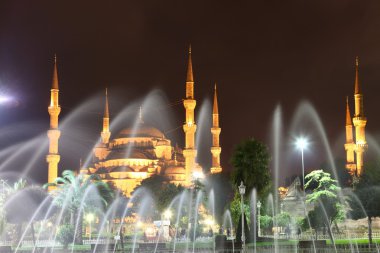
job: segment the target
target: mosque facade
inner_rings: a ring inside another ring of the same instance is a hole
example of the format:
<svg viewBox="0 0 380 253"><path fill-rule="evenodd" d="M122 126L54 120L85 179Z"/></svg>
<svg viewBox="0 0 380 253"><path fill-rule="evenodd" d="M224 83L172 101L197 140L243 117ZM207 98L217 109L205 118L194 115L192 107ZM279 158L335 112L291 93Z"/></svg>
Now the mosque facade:
<svg viewBox="0 0 380 253"><path fill-rule="evenodd" d="M192 60L190 46L188 57L187 75L185 86L185 96L183 103L185 110L185 121L183 128L185 139L185 144L183 148L173 146L171 140L167 138L163 132L156 128L145 123L142 116L141 109L138 121L133 128L126 128L113 135L110 130L110 117L107 91L106 91L104 115L100 141L93 150L94 161L88 168L81 168L79 172L86 175L97 174L103 181L112 183L127 196L145 179L155 175L162 175L168 178L169 182L186 187L192 186L194 179L202 175L203 169L196 161L197 153L195 135L197 127L195 119L196 100L194 96L194 82ZM49 150L46 160L48 164L48 182L52 183L58 175L58 167L60 160L58 148L60 133L58 126L58 120L61 109L59 103L59 93L57 63L55 59L51 92L51 101L48 110L50 117L50 128L47 133L49 140ZM212 159L212 166L209 172L214 174L222 172L220 161L221 149L219 139L221 131L219 124L219 115L216 85L215 84L212 119L213 125L211 129L212 141L211 153Z"/></svg>

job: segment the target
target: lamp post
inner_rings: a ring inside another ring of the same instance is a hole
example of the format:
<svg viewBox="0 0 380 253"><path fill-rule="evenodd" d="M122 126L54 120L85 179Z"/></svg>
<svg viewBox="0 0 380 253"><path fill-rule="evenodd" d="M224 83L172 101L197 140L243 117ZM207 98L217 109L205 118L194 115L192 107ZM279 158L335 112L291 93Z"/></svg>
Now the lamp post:
<svg viewBox="0 0 380 253"><path fill-rule="evenodd" d="M91 240L91 236L92 232L91 230L92 222L95 218L94 214L93 213L89 213L86 215L86 219L89 224L89 240Z"/></svg>
<svg viewBox="0 0 380 253"><path fill-rule="evenodd" d="M262 205L260 201L258 201L257 204L258 218L258 223L257 221L258 225L258 234L259 238L261 236L260 223L260 213L261 205Z"/></svg>
<svg viewBox="0 0 380 253"><path fill-rule="evenodd" d="M305 188L304 175L305 171L304 164L304 151L307 147L308 146L308 142L306 138L302 137L301 137L296 140L296 144L297 148L301 151L301 155L302 169L302 182L304 191L305 193Z"/></svg>
<svg viewBox="0 0 380 253"><path fill-rule="evenodd" d="M242 242L242 252L245 252L245 240L244 223L244 212L243 199L245 192L246 187L245 186L243 183L243 181L241 181L241 183L239 187L239 192L241 196L241 207L242 223L242 234L241 238Z"/></svg>
<svg viewBox="0 0 380 253"><path fill-rule="evenodd" d="M167 239L169 238L169 234L170 218L172 217L172 213L170 209L168 209L163 212L161 220L161 227L163 235L164 238ZM167 229L165 228L166 226L167 228Z"/></svg>

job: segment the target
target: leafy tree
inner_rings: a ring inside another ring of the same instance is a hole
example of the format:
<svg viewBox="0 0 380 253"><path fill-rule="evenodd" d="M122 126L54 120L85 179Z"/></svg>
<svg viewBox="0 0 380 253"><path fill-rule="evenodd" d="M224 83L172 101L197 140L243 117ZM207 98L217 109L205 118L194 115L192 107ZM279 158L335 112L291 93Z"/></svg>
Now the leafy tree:
<svg viewBox="0 0 380 253"><path fill-rule="evenodd" d="M246 187L246 191L248 197L253 188L256 188L259 197L264 194L270 189L271 181L271 177L269 169L269 164L270 158L267 146L260 142L254 139L250 139L244 141L237 146L234 151L232 156L231 163L233 165L234 169L232 173L232 181L236 190L240 184L242 180Z"/></svg>
<svg viewBox="0 0 380 253"><path fill-rule="evenodd" d="M241 218L241 198L239 194L239 193L236 192L232 201L230 204L230 208L231 216L232 220L235 225L238 225L238 222ZM250 223L250 216L251 218L250 212L250 208L248 200L244 200L243 206L244 208L244 213L246 217L248 223Z"/></svg>
<svg viewBox="0 0 380 253"><path fill-rule="evenodd" d="M135 193L139 189L144 189L149 191L156 204L157 210L161 213L168 207L173 199L180 193L185 189L180 185L176 185L172 183L169 183L169 179L164 176L160 175L154 175L150 177L145 179L141 183L134 191ZM141 202L141 197L140 199L138 195L133 202L137 203Z"/></svg>
<svg viewBox="0 0 380 253"><path fill-rule="evenodd" d="M266 215L261 215L259 221L260 219L260 226L262 230L266 231L266 233L268 233L272 230L273 226L273 220L272 216Z"/></svg>
<svg viewBox="0 0 380 253"><path fill-rule="evenodd" d="M58 229L56 238L58 242L59 242L63 245L64 249L67 249L69 244L73 242L74 238L75 231L75 227L71 224L62 224Z"/></svg>
<svg viewBox="0 0 380 253"><path fill-rule="evenodd" d="M276 224L281 227L286 227L290 225L291 221L291 215L287 212L283 212L279 213L276 217Z"/></svg>
<svg viewBox="0 0 380 253"><path fill-rule="evenodd" d="M380 175L379 164L370 164L366 166L362 175L359 179L359 182L355 185L354 194L349 200L349 202L351 209L350 216L354 219L359 219L367 217L368 223L368 235L369 243L372 244L372 220L376 217L380 217Z"/></svg>
<svg viewBox="0 0 380 253"><path fill-rule="evenodd" d="M331 178L330 174L321 170L314 170L304 177L306 181L305 185L305 189L312 191L307 196L306 202L314 204L314 208L313 213L309 214L312 216L314 215L319 217L323 217L323 224L327 229L331 240L333 241L333 237L331 231L331 226L334 221L338 221L344 219L344 209L342 204L340 203L338 193L339 195L340 187L337 186L337 181ZM316 223L311 224L314 229L313 224L317 225L320 223L316 222Z"/></svg>
<svg viewBox="0 0 380 253"><path fill-rule="evenodd" d="M69 216L65 216L70 218L70 223L74 224L78 221L76 237L75 242L80 244L82 243L83 211L89 211L93 212L99 211L103 212L112 201L114 196L107 183L103 182L99 176L94 174L89 176L86 176L82 174L76 176L74 172L70 170L64 170L62 176L55 179L53 183L44 184L44 187L53 186L58 188L53 192L54 198L53 204L68 211ZM86 198L84 198L87 191L91 191L86 196ZM79 210L82 205L83 210Z"/></svg>
<svg viewBox="0 0 380 253"><path fill-rule="evenodd" d="M244 141L235 147L231 160L231 164L233 165L234 169L232 173L232 183L235 190L235 195L234 199L231 203L231 207L230 207L232 216L235 222L240 212L240 205L238 205L239 199L238 187L242 181L246 187L246 191L245 198L248 199L253 189L255 188L259 197L263 198L268 193L271 188L271 177L269 169L269 164L270 158L267 146L260 142L252 138ZM250 212L245 210L245 215L249 220ZM256 233L259 230L255 229ZM248 205L248 209L249 211L249 203Z"/></svg>
<svg viewBox="0 0 380 253"><path fill-rule="evenodd" d="M318 240L318 231L322 229L325 225L323 215L322 213L323 211L320 206L316 206L316 208L308 212L307 217L306 217L300 222L302 230L306 230L310 228L313 228L315 232L315 240Z"/></svg>

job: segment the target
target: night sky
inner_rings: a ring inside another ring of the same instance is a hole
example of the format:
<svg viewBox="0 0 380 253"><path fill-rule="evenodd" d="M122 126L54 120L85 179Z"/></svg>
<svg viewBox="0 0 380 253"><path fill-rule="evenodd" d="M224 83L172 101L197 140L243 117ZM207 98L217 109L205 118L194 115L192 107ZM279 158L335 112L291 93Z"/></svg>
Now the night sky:
<svg viewBox="0 0 380 253"><path fill-rule="evenodd" d="M98 97L99 107L81 111L89 119L75 125L77 130L82 126L86 136L94 142L100 131L104 88L108 86L111 106L111 120L123 107L142 99L152 90L159 89L167 96L162 103L174 104L184 98L188 44L192 45L193 64L198 116L202 104L211 103L214 81L218 84L222 153L222 166L228 171L232 170L229 159L234 146L242 140L253 137L264 142L272 148L271 133L273 113L277 105L281 104L283 121L283 154L281 174L284 178L300 171L300 156L291 146L292 137L301 133L309 136L313 143L305 156L307 168L316 168L326 160L323 146L313 124L307 122L290 133L291 121L299 103L306 100L315 106L323 123L335 156L344 158L345 96L349 96L351 109L353 113L354 71L355 56L360 56L360 71L368 133L375 138L379 135L380 117L378 110L380 71L380 1L335 0L197 1L0 1L0 91L14 96L18 102L0 106L0 149L7 148L13 143L45 133L49 125L48 109L54 53L58 58L62 120L83 102ZM78 160L91 150L93 143L87 139L78 146L62 147L60 168L71 168L79 164ZM42 155L28 175L42 183L46 178L47 166ZM180 126L184 120L183 105L170 106L172 129ZM211 137L206 135L199 160L208 168L210 157L208 147ZM183 134L181 128L168 136L183 146ZM66 148L72 151L65 157Z"/></svg>

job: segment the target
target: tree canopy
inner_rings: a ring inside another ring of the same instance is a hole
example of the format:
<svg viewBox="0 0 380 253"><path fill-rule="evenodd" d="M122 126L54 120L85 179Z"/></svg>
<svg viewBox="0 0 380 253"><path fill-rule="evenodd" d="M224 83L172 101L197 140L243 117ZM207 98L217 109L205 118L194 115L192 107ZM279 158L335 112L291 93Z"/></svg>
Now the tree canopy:
<svg viewBox="0 0 380 253"><path fill-rule="evenodd" d="M317 230L321 227L327 228L327 230L332 241L333 241L331 230L331 226L334 221L338 221L344 219L344 210L343 206L340 201L339 196L340 187L337 185L337 181L331 178L330 174L321 170L314 170L304 177L306 181L305 185L305 189L312 191L307 195L306 202L314 204L314 209L308 213L311 226Z"/></svg>
<svg viewBox="0 0 380 253"><path fill-rule="evenodd" d="M233 165L234 169L232 173L232 182L236 189L240 184L242 180L246 187L246 195L248 196L252 189L256 188L258 195L261 196L269 190L271 186L271 177L269 169L269 165L270 157L267 146L260 142L254 139L250 139L244 141L237 146L234 150L231 160L231 164Z"/></svg>
<svg viewBox="0 0 380 253"><path fill-rule="evenodd" d="M150 192L151 196L155 202L157 209L160 213L164 211L170 204L175 197L182 192L184 188L180 185L176 185L172 183L169 183L169 179L164 176L160 175L154 175L141 181L141 184L135 188L134 192L140 189L144 189ZM137 196L135 200L136 204L142 200Z"/></svg>
<svg viewBox="0 0 380 253"><path fill-rule="evenodd" d="M374 162L376 163L365 165L364 171L354 189L353 194L349 200L349 202L351 209L350 213L350 217L354 219L359 219L367 217L368 223L368 235L370 244L372 244L372 219L376 217L380 217L380 167L378 162Z"/></svg>

